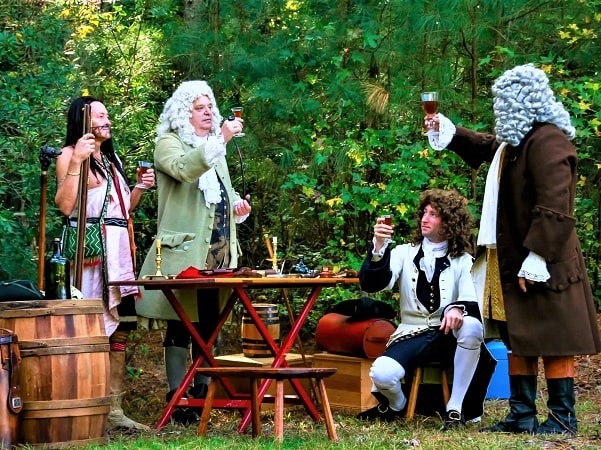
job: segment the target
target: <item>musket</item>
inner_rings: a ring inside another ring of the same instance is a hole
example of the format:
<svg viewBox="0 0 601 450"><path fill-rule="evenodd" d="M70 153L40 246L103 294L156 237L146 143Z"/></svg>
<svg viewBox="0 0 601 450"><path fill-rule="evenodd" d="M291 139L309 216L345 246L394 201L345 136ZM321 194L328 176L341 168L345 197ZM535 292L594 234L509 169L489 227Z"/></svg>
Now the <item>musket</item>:
<svg viewBox="0 0 601 450"><path fill-rule="evenodd" d="M80 170L80 179L78 191L78 198L77 233L77 242L74 259L74 286L81 291L82 288L83 266L85 255L85 241L87 214L87 199L88 177L90 162L88 158L83 161ZM91 132L91 108L89 104L85 104L83 112L83 135L87 134Z"/></svg>
<svg viewBox="0 0 601 450"><path fill-rule="evenodd" d="M53 159L60 155L61 151L45 145L40 149L39 162L40 160L42 170L40 180L40 211L38 245L38 289L43 290L44 288L44 282L46 235L46 216L47 194L47 173Z"/></svg>

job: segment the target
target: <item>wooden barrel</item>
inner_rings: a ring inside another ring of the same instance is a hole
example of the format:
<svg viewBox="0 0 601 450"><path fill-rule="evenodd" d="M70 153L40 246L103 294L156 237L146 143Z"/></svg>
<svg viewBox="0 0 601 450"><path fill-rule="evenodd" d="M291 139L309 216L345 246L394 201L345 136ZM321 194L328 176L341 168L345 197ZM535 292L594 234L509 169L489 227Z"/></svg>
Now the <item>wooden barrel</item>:
<svg viewBox="0 0 601 450"><path fill-rule="evenodd" d="M252 358L268 358L274 356L263 338L256 327L247 311L245 311L243 315L241 335L242 335L242 347L244 356ZM263 324L265 325L270 336L279 344L280 340L280 327L278 310L277 305L273 304L257 303L253 305Z"/></svg>
<svg viewBox="0 0 601 450"><path fill-rule="evenodd" d="M18 337L22 360L20 368L20 385L23 408L20 417L20 443L47 448L59 448L93 444L102 444L106 442L105 429L110 406L110 386L109 343L104 326L101 299L83 300L16 301L0 302L0 327L14 330Z"/></svg>

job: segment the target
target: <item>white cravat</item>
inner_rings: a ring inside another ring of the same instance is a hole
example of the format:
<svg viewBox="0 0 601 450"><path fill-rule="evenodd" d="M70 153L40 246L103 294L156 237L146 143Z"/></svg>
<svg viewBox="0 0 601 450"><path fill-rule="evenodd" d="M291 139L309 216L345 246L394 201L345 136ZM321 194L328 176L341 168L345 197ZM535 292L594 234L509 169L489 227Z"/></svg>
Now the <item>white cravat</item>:
<svg viewBox="0 0 601 450"><path fill-rule="evenodd" d="M213 167L199 177L198 188L204 193L206 207L210 208L211 204L216 204L221 202L221 197L220 186L214 166L217 164L218 160L224 157L226 152L226 146L222 135L211 136L194 136L196 146L205 144L205 157L208 164Z"/></svg>
<svg viewBox="0 0 601 450"><path fill-rule="evenodd" d="M477 242L478 246L485 246L491 248L496 248L496 234L497 212L500 173L503 154L507 143L503 142L498 148L494 156L488 171L486 180L480 225Z"/></svg>
<svg viewBox="0 0 601 450"><path fill-rule="evenodd" d="M220 202L221 198L220 187L215 168L212 168L199 177L198 188L203 192L205 200L206 207L210 208L211 204L216 204Z"/></svg>
<svg viewBox="0 0 601 450"><path fill-rule="evenodd" d="M448 241L444 241L437 243L431 242L428 238L424 237L422 244L422 249L424 253L424 257L420 261L420 269L425 272L428 282L431 282L435 271L436 258L444 257L447 253L448 247Z"/></svg>

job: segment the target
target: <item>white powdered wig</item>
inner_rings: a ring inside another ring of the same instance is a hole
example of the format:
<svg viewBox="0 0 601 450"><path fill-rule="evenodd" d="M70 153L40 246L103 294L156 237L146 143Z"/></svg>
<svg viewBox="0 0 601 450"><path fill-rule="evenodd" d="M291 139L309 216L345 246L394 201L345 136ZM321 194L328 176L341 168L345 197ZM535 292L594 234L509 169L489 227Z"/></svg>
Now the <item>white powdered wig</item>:
<svg viewBox="0 0 601 450"><path fill-rule="evenodd" d="M526 64L507 71L495 81L492 87L494 98L493 109L496 121L495 129L497 140L517 147L524 137L530 130L535 122L554 124L564 132L571 141L575 136L575 128L571 125L569 115L561 103L556 100L553 92L549 86L549 81L545 73L531 64Z"/></svg>
<svg viewBox="0 0 601 450"><path fill-rule="evenodd" d="M166 133L171 132L178 134L182 141L194 147L207 140L201 138L195 134L194 129L190 123L190 119L192 115L193 102L202 96L207 96L212 104L213 118L212 128L210 134L217 135L221 133L220 126L222 119L212 90L205 81L186 81L181 84L167 101L160 117L156 140Z"/></svg>

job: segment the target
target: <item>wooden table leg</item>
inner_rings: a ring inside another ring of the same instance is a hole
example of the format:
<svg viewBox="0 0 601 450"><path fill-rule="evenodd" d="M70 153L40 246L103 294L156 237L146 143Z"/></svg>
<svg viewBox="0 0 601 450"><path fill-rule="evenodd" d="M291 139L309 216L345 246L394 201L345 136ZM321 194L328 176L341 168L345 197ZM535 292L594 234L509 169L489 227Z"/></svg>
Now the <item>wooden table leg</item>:
<svg viewBox="0 0 601 450"><path fill-rule="evenodd" d="M197 434L201 436L207 436L207 432L208 424L210 418L210 414L212 409L212 405L215 395L215 387L218 380L212 380L209 384L207 392L204 403L203 410L201 415L199 424L197 430Z"/></svg>
<svg viewBox="0 0 601 450"><path fill-rule="evenodd" d="M261 401L259 399L258 395L258 391L259 379L254 377L250 377L251 399L251 409L252 431L252 436L253 438L261 435L260 410Z"/></svg>
<svg viewBox="0 0 601 450"><path fill-rule="evenodd" d="M275 414L275 437L278 442L282 442L284 433L283 419L284 401L284 379L277 379L276 382Z"/></svg>

